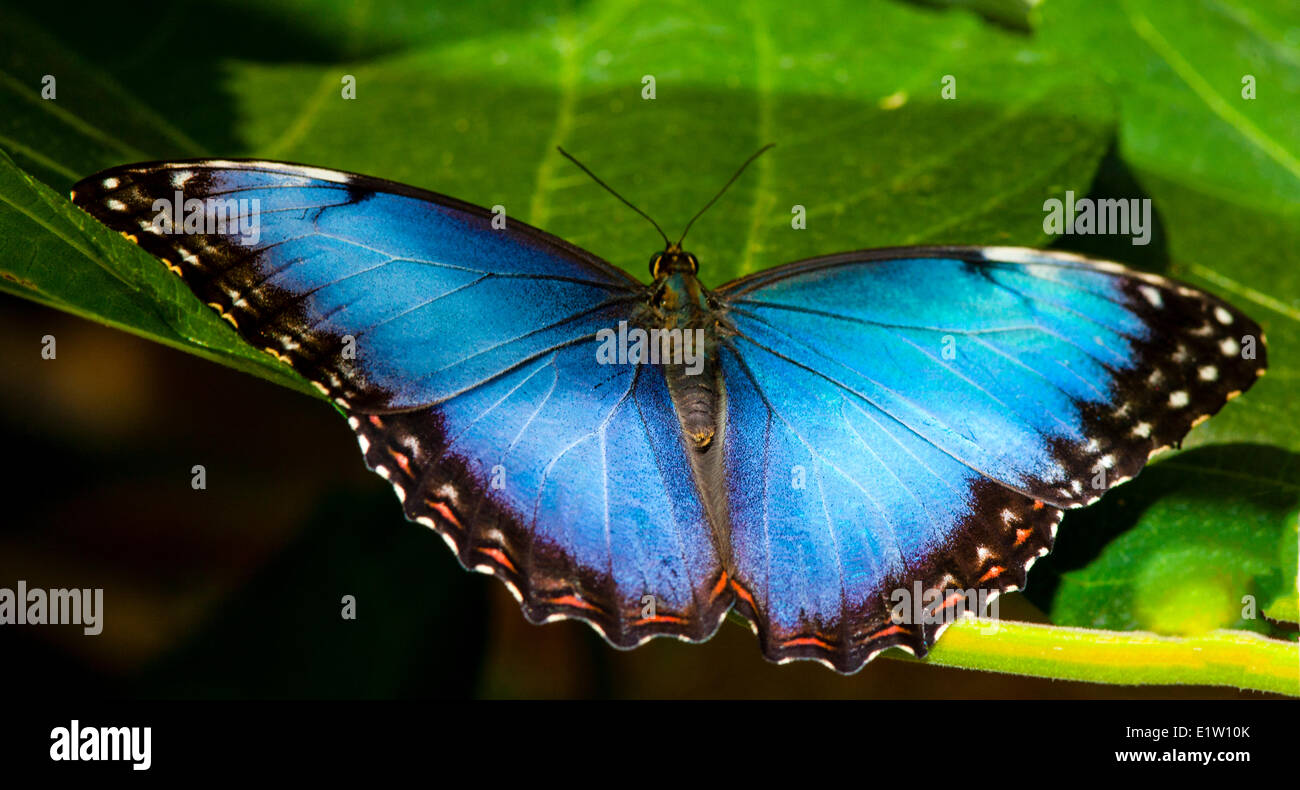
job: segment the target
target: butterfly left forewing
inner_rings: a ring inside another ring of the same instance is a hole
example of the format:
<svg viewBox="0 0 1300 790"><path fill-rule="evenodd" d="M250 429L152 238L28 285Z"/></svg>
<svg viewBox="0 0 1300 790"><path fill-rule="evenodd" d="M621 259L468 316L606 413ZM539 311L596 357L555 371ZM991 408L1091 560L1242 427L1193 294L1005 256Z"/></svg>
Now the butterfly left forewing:
<svg viewBox="0 0 1300 790"><path fill-rule="evenodd" d="M278 162L202 160L123 166L94 175L73 187L76 204L158 257L204 301L226 318L249 343L287 362L345 407L373 410L407 408L433 402L479 383L498 370L522 363L608 324L640 298L641 288L626 275L593 256L521 223L496 221L492 213L444 196L364 176Z"/></svg>

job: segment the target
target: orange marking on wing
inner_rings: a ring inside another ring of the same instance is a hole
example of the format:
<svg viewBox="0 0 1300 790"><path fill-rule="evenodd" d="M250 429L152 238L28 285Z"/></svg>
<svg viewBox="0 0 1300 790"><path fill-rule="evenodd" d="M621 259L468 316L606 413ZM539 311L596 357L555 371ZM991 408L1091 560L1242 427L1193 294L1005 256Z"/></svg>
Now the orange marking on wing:
<svg viewBox="0 0 1300 790"><path fill-rule="evenodd" d="M906 629L901 625L895 624L876 632L869 637L869 639L875 639L896 633L905 632Z"/></svg>
<svg viewBox="0 0 1300 790"><path fill-rule="evenodd" d="M571 594L553 600L551 603L557 605L571 606L591 611L599 611L595 606Z"/></svg>
<svg viewBox="0 0 1300 790"><path fill-rule="evenodd" d="M943 605L935 612L950 608L953 604L964 599L965 597L963 593L954 591L945 599Z"/></svg>
<svg viewBox="0 0 1300 790"><path fill-rule="evenodd" d="M1033 508L1035 511L1043 509L1045 505L1044 501L1039 500L1035 500L1033 504Z"/></svg>
<svg viewBox="0 0 1300 790"><path fill-rule="evenodd" d="M716 599L727 587L729 578L726 572L724 570L721 574L717 583L711 594L711 597Z"/></svg>
<svg viewBox="0 0 1300 790"><path fill-rule="evenodd" d="M798 646L813 646L825 649L831 649L831 645L827 642L817 637L798 637L781 643L783 647Z"/></svg>
<svg viewBox="0 0 1300 790"><path fill-rule="evenodd" d="M426 503L441 517L456 527L462 529L464 529L451 509L444 503L436 500L426 499Z"/></svg>
<svg viewBox="0 0 1300 790"><path fill-rule="evenodd" d="M981 583L989 579L998 577L1005 569L1001 566L992 566L978 581L977 583Z"/></svg>
<svg viewBox="0 0 1300 790"><path fill-rule="evenodd" d="M730 582L731 586L740 598L746 602L755 611L757 611L757 606L751 595L741 586L734 580Z"/></svg>
<svg viewBox="0 0 1300 790"><path fill-rule="evenodd" d="M383 423L379 416L375 415L371 415L369 418L369 422L376 428L383 428Z"/></svg>
<svg viewBox="0 0 1300 790"><path fill-rule="evenodd" d="M478 548L480 553L492 559L511 572L517 572L516 568L504 552L494 547Z"/></svg>
<svg viewBox="0 0 1300 790"><path fill-rule="evenodd" d="M1032 533L1032 529L1016 529L1016 537L1015 546L1020 546Z"/></svg>
<svg viewBox="0 0 1300 790"><path fill-rule="evenodd" d="M409 465L409 460L407 456L391 448L387 448L390 456L392 456L399 466L408 477L413 477L413 475Z"/></svg>
<svg viewBox="0 0 1300 790"><path fill-rule="evenodd" d="M656 623L663 623L679 625L686 625L689 621L684 618L672 615L657 615L653 617L639 619L632 624L635 626L641 626Z"/></svg>

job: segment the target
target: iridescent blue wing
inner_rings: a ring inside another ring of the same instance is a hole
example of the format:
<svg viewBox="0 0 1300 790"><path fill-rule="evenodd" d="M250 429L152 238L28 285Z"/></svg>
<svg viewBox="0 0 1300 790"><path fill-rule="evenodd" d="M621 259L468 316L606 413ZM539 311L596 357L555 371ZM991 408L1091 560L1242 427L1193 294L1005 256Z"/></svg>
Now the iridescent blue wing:
<svg viewBox="0 0 1300 790"><path fill-rule="evenodd" d="M76 204L164 260L202 300L221 312L247 341L293 366L346 410L370 468L393 483L408 517L438 530L466 567L493 573L505 581L533 622L569 616L591 621L617 646L631 646L659 633L700 640L714 632L731 600L687 462L660 367L597 365L595 333L629 318L645 297L644 287L603 261L536 229L511 221L494 228L494 214L454 199L378 179L283 163L252 161L190 161L126 166L99 173L74 187ZM185 228L182 213L160 223L158 214L179 197L206 212L207 224Z"/></svg>
<svg viewBox="0 0 1300 790"><path fill-rule="evenodd" d="M1195 425L1253 383L1266 365L1259 326L1211 295L1163 278L1076 256L1013 248L904 248L841 255L791 264L731 283L716 292L725 314L722 362L727 391L726 462L732 507L730 531L739 608L756 624L767 655L773 659L814 658L851 672L883 648L898 645L924 655L943 624L918 622L907 607L901 624L890 610L920 593L943 605L969 602L957 593L982 589L992 594L1022 586L1029 563L1049 549L1063 509L1089 504L1110 487L1135 475L1154 451L1177 442Z"/></svg>

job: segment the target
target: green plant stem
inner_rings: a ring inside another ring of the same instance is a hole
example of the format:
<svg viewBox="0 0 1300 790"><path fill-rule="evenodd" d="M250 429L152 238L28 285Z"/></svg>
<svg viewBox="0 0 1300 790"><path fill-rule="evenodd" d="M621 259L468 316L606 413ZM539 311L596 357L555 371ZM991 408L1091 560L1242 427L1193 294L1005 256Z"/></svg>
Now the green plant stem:
<svg viewBox="0 0 1300 790"><path fill-rule="evenodd" d="M1168 637L1146 632L1119 632L970 618L951 625L924 663L1037 677L1122 685L1202 685L1223 686L1300 696L1300 644L1271 639L1250 632L1218 630L1194 637Z"/></svg>

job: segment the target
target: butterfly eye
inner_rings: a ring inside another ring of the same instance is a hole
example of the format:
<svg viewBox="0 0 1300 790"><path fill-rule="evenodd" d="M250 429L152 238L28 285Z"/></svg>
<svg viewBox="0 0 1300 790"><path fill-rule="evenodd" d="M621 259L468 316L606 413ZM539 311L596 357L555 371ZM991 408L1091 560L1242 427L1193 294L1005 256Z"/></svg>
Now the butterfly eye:
<svg viewBox="0 0 1300 790"><path fill-rule="evenodd" d="M698 261L694 255L688 253L687 258L691 265L693 274L698 272Z"/></svg>
<svg viewBox="0 0 1300 790"><path fill-rule="evenodd" d="M657 277L657 268L659 263L662 258L662 254L657 253L650 258L649 265L650 273L652 277Z"/></svg>

